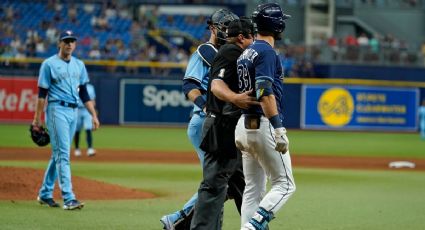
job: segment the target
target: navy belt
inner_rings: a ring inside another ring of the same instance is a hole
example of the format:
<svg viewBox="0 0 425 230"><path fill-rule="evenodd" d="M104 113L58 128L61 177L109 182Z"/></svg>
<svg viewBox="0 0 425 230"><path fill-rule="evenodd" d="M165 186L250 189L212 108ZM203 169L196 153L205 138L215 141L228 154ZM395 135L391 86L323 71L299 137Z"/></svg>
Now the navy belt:
<svg viewBox="0 0 425 230"><path fill-rule="evenodd" d="M61 105L61 106L73 108L77 108L78 106L78 104L76 103L71 103L63 101L49 101L49 103L57 103Z"/></svg>
<svg viewBox="0 0 425 230"><path fill-rule="evenodd" d="M78 104L74 103L64 102L66 101L60 101L59 104L63 106L73 108L77 108L78 106Z"/></svg>

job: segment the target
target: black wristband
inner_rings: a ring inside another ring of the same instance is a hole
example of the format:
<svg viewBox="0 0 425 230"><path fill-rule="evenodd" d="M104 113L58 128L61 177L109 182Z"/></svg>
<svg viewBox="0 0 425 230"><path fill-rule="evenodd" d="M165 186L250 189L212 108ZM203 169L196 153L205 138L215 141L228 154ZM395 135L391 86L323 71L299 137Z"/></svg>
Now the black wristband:
<svg viewBox="0 0 425 230"><path fill-rule="evenodd" d="M274 129L283 127L282 121L281 120L279 116L280 115L276 115L270 118L269 119L269 120L272 125Z"/></svg>
<svg viewBox="0 0 425 230"><path fill-rule="evenodd" d="M201 94L200 96L199 96L194 100L194 104L200 108L203 109L206 103L206 101Z"/></svg>

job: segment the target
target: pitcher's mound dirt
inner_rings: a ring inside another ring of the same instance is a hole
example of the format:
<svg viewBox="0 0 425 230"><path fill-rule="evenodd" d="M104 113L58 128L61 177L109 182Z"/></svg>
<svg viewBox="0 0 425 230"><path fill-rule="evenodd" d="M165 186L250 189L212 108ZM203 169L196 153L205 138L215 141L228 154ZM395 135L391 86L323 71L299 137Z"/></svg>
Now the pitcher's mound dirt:
<svg viewBox="0 0 425 230"><path fill-rule="evenodd" d="M294 167L336 168L351 169L394 170L425 171L425 159L393 158L371 157L340 157L318 156L309 156L293 154L292 157ZM0 167L0 200L6 199L35 200L43 178L44 170L40 170L24 168ZM139 162L152 163L187 163L200 164L194 153L183 153L175 154L171 152L139 151L100 149L95 157L82 156L77 158L71 155L72 161L103 162L128 162L135 163ZM120 186L86 179L80 177L72 176L74 191L79 199L86 200L133 199L151 198L156 196L155 195L138 190L126 188ZM22 160L29 161L34 160L47 162L51 155L50 148L0 148L0 160ZM388 167L389 163L393 161L403 161L413 161L417 166L413 169L392 169ZM54 199L60 200L59 188L56 184Z"/></svg>
<svg viewBox="0 0 425 230"><path fill-rule="evenodd" d="M26 168L6 167L0 167L0 200L36 200L37 195L43 178L44 170ZM104 200L127 199L134 199L155 198L154 194L134 189L127 188L120 186L87 179L76 176L72 176L73 189L78 199L83 200ZM56 182L54 196L55 200L60 201L61 198L58 185Z"/></svg>

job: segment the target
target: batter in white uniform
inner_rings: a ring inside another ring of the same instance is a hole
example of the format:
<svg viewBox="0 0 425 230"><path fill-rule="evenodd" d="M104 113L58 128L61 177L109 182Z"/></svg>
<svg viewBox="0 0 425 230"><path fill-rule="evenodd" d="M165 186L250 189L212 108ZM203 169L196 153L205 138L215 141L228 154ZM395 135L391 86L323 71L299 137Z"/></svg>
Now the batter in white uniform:
<svg viewBox="0 0 425 230"><path fill-rule="evenodd" d="M256 96L261 105L243 111L236 128L235 135L236 146L242 151L243 168L246 185L243 196L241 215L241 229L260 230L268 229L268 224L295 191L295 187L289 150L289 142L282 121L283 117L282 113L283 107L282 99L283 95L282 68L278 55L273 48L276 39L279 39L285 27L285 19L290 17L282 13L280 6L275 3L269 3L258 6L252 17L257 26L258 32L255 42L242 53L237 62L239 85L239 92L245 92L251 90L256 91ZM271 189L266 193L267 177L271 183Z"/></svg>

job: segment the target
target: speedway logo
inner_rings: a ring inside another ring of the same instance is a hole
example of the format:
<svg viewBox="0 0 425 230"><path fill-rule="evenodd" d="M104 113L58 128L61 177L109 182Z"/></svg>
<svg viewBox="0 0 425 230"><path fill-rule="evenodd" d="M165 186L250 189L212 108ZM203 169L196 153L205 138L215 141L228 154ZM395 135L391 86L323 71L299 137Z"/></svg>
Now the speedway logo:
<svg viewBox="0 0 425 230"><path fill-rule="evenodd" d="M143 90L143 103L147 106L154 107L156 111L161 111L163 108L168 106L173 107L177 107L181 106L185 107L189 107L193 105L190 101L187 100L182 92L178 90L171 90L159 89L154 85L146 85Z"/></svg>
<svg viewBox="0 0 425 230"><path fill-rule="evenodd" d="M182 90L182 80L162 80L128 79L122 79L120 82L120 105L119 118L120 124L130 124L179 125L187 123L190 113L193 107L193 103L187 100Z"/></svg>

